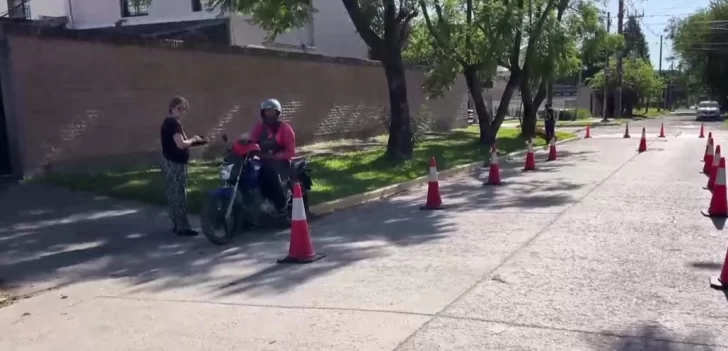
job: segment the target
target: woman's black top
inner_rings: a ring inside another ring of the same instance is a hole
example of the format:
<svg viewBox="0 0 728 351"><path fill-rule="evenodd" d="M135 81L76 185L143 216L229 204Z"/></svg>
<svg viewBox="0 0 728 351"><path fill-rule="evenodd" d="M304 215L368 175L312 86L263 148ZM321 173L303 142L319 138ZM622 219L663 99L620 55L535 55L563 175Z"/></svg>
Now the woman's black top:
<svg viewBox="0 0 728 351"><path fill-rule="evenodd" d="M160 131L161 144L164 158L172 162L184 164L188 163L190 155L188 149L182 149L178 148L174 140L174 135L178 133L184 135L184 131L178 120L172 117L166 117L162 123Z"/></svg>

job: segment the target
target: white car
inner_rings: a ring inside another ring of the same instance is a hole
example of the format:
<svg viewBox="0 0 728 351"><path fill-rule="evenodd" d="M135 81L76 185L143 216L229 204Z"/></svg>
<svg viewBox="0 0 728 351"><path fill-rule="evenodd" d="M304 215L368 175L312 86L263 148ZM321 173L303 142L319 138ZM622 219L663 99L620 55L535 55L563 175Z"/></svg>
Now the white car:
<svg viewBox="0 0 728 351"><path fill-rule="evenodd" d="M719 120L722 118L719 104L715 101L703 101L698 104L696 110L697 116L696 120Z"/></svg>

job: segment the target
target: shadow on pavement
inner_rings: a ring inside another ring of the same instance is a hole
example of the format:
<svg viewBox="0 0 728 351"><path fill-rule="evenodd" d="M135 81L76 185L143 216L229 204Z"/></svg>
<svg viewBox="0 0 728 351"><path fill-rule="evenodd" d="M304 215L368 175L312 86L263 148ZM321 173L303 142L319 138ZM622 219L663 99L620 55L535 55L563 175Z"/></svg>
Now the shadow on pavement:
<svg viewBox="0 0 728 351"><path fill-rule="evenodd" d="M690 267L702 270L720 270L722 267L722 262L717 262L698 261L694 261L687 264Z"/></svg>
<svg viewBox="0 0 728 351"><path fill-rule="evenodd" d="M589 158L591 151L577 152L559 151L559 159L555 161L545 162L537 156L537 171L523 172L523 156L500 163L502 184L498 186L485 185L488 175L488 170L484 169L470 177L468 182L458 183L449 183L442 187L443 199L450 208L463 210L486 211L493 211L510 209L515 212L522 210L557 208L578 201L573 192L589 184L579 183L561 175L554 175L565 167L585 162L597 162Z"/></svg>
<svg viewBox="0 0 728 351"><path fill-rule="evenodd" d="M391 256L392 260L397 260L395 248L416 246L439 240L445 239L456 230L455 223L447 220L450 214L446 211L419 211L420 202L411 201L383 201L373 205L362 206L356 211L351 211L332 220L318 223L311 227L314 243L318 252L327 255L324 259L308 265L275 265L274 261L269 261L273 265L258 270L254 273L226 281L222 286L211 287L211 293L221 296L235 295L245 293L254 296L263 295L272 291L282 293L300 284L359 262L379 257Z"/></svg>
<svg viewBox="0 0 728 351"><path fill-rule="evenodd" d="M661 325L653 324L643 324L628 329L616 335L631 335L627 337L622 337L617 341L612 341L615 333L609 331L605 331L601 340L596 341L599 345L598 349L605 349L617 351L707 351L722 349L722 346L715 344L715 337L711 334L707 332L699 332L684 336L678 335L669 331Z"/></svg>
<svg viewBox="0 0 728 351"><path fill-rule="evenodd" d="M34 185L18 185L4 191L0 203L0 278L3 282L0 290L18 294L26 294L75 283L108 279L119 279L139 290L152 291L198 286L224 294L257 294L286 292L305 282L376 257L391 256L396 260L395 248L416 246L448 238L457 228L450 211L475 211L509 209L516 211L553 208L574 202L573 191L585 186L560 176L543 176L580 162L594 162L588 158L592 152L575 152L559 151L559 161L543 162L545 155L537 152L537 172L521 173L523 156L502 164L502 175L506 185L499 187L482 187L483 178L461 177L469 182L445 184L442 188L443 199L449 208L445 211L421 211L417 208L423 204L425 193L383 200L335 213L310 225L316 251L327 255L325 259L309 265L275 265L276 260L286 255L288 247L288 231L242 234L231 246L215 247L202 238L178 238L170 232L167 216L163 209L93 195Z"/></svg>
<svg viewBox="0 0 728 351"><path fill-rule="evenodd" d="M454 224L441 221L448 216L441 212L422 212L410 210L407 205L396 201L382 201L332 215L312 224L311 230L316 250L327 255L325 259L311 265L276 265L276 260L285 256L288 248L288 231L243 234L231 246L215 247L202 238L178 238L170 232L167 216L162 209L102 197L35 185L19 185L2 194L0 210L0 290L13 294L28 294L76 283L122 277L129 284L139 286L153 282L149 289L162 290L202 284L243 289L265 288L274 291L285 291L313 278L348 266L359 261L387 254L385 248L390 245L405 246L418 245L445 237ZM236 282L215 272L222 267L232 271L237 267L260 269Z"/></svg>
<svg viewBox="0 0 728 351"><path fill-rule="evenodd" d="M726 222L727 218L715 217L710 217L711 220L716 229L721 230L723 230L725 227Z"/></svg>

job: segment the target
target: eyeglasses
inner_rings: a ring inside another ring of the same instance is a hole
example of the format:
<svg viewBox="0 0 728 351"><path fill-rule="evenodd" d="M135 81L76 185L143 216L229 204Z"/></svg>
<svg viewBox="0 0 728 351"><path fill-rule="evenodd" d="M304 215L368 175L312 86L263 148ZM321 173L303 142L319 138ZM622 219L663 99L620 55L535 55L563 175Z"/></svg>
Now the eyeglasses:
<svg viewBox="0 0 728 351"><path fill-rule="evenodd" d="M186 112L188 108L186 106L182 105L181 105L177 107L178 111L181 112Z"/></svg>

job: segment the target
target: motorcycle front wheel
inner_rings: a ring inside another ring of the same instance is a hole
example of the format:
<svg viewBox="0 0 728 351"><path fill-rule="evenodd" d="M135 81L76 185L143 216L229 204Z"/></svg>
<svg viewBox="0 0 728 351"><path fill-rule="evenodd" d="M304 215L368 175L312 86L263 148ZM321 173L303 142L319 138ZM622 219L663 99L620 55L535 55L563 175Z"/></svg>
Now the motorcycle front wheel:
<svg viewBox="0 0 728 351"><path fill-rule="evenodd" d="M235 203L229 216L224 216L231 197L222 195L215 193L211 193L205 200L202 207L201 216L201 227L203 235L213 244L218 245L226 245L232 242L240 222L238 218L240 214L242 199L240 192L236 194Z"/></svg>

